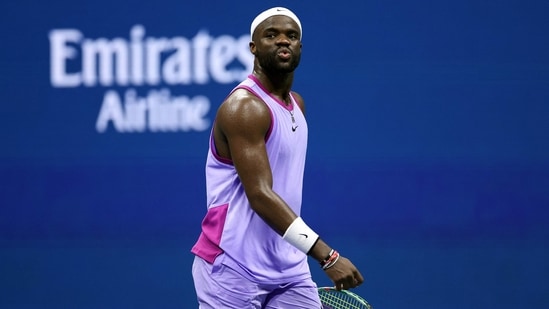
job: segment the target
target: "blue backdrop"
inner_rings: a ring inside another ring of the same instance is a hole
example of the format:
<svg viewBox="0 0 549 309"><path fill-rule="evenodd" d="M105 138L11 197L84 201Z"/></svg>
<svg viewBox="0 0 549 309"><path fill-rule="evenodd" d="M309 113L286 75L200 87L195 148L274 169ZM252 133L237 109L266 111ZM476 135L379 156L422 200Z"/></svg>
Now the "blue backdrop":
<svg viewBox="0 0 549 309"><path fill-rule="evenodd" d="M174 1L134 2L97 0L93 2L21 0L0 3L0 139L0 308L197 308L190 272L192 257L189 251L198 235L200 222L206 210L203 172L208 134L215 111L230 89L250 72L251 57L247 52L249 24L258 11L280 4L295 11L303 23L303 55L293 88L305 97L310 130L303 217L333 246L356 263L367 280L357 291L378 308L549 308L549 58L549 4L543 0L465 1L316 1L312 3L284 1ZM330 285L326 276L312 263L313 276L319 285Z"/></svg>

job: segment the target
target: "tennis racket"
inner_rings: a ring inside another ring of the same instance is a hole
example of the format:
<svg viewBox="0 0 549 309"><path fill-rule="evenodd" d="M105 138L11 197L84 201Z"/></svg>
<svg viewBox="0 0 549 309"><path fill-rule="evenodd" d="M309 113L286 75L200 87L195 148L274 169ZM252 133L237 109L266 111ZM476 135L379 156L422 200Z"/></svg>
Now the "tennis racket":
<svg viewBox="0 0 549 309"><path fill-rule="evenodd" d="M333 287L319 287L318 290L323 309L374 309L368 302L358 295L349 291L345 290L338 291Z"/></svg>

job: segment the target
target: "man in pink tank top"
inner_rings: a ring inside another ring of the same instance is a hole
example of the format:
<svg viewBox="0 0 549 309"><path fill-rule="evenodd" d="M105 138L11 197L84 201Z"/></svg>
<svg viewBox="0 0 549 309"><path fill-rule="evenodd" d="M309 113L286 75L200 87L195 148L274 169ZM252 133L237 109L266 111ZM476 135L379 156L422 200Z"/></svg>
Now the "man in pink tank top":
<svg viewBox="0 0 549 309"><path fill-rule="evenodd" d="M250 32L251 37L250 50L255 57L253 73L235 88L220 106L212 129L206 165L207 209L199 238L190 251L196 255L192 270L199 308L307 308L321 308L316 285L312 279L307 260L308 255L318 261L338 290L354 288L363 282L363 277L353 264L323 241L301 218L302 193L308 130L304 114L305 109L302 97L291 90L295 70L300 62L302 29L300 21L295 14L286 8L276 7L260 13L252 22Z"/></svg>

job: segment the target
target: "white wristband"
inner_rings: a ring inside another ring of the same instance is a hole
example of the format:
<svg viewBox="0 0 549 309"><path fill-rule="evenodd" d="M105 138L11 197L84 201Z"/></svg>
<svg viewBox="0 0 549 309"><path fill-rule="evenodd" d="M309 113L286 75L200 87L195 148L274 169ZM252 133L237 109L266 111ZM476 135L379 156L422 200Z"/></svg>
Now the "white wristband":
<svg viewBox="0 0 549 309"><path fill-rule="evenodd" d="M290 225L284 233L283 238L292 245L304 253L307 254L314 245L320 236L312 230L302 219L301 217L297 217Z"/></svg>

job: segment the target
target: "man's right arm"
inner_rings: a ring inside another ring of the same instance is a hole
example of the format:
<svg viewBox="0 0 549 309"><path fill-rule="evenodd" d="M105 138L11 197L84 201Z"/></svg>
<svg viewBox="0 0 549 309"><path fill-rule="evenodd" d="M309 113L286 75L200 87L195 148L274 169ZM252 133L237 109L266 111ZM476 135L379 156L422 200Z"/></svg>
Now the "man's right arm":
<svg viewBox="0 0 549 309"><path fill-rule="evenodd" d="M280 196L272 190L272 174L266 149L265 138L271 124L271 114L266 104L245 90L234 92L220 107L217 114L214 136L216 143L226 143L227 156L231 159L239 176L252 209L274 230L282 236L286 230L297 216Z"/></svg>

